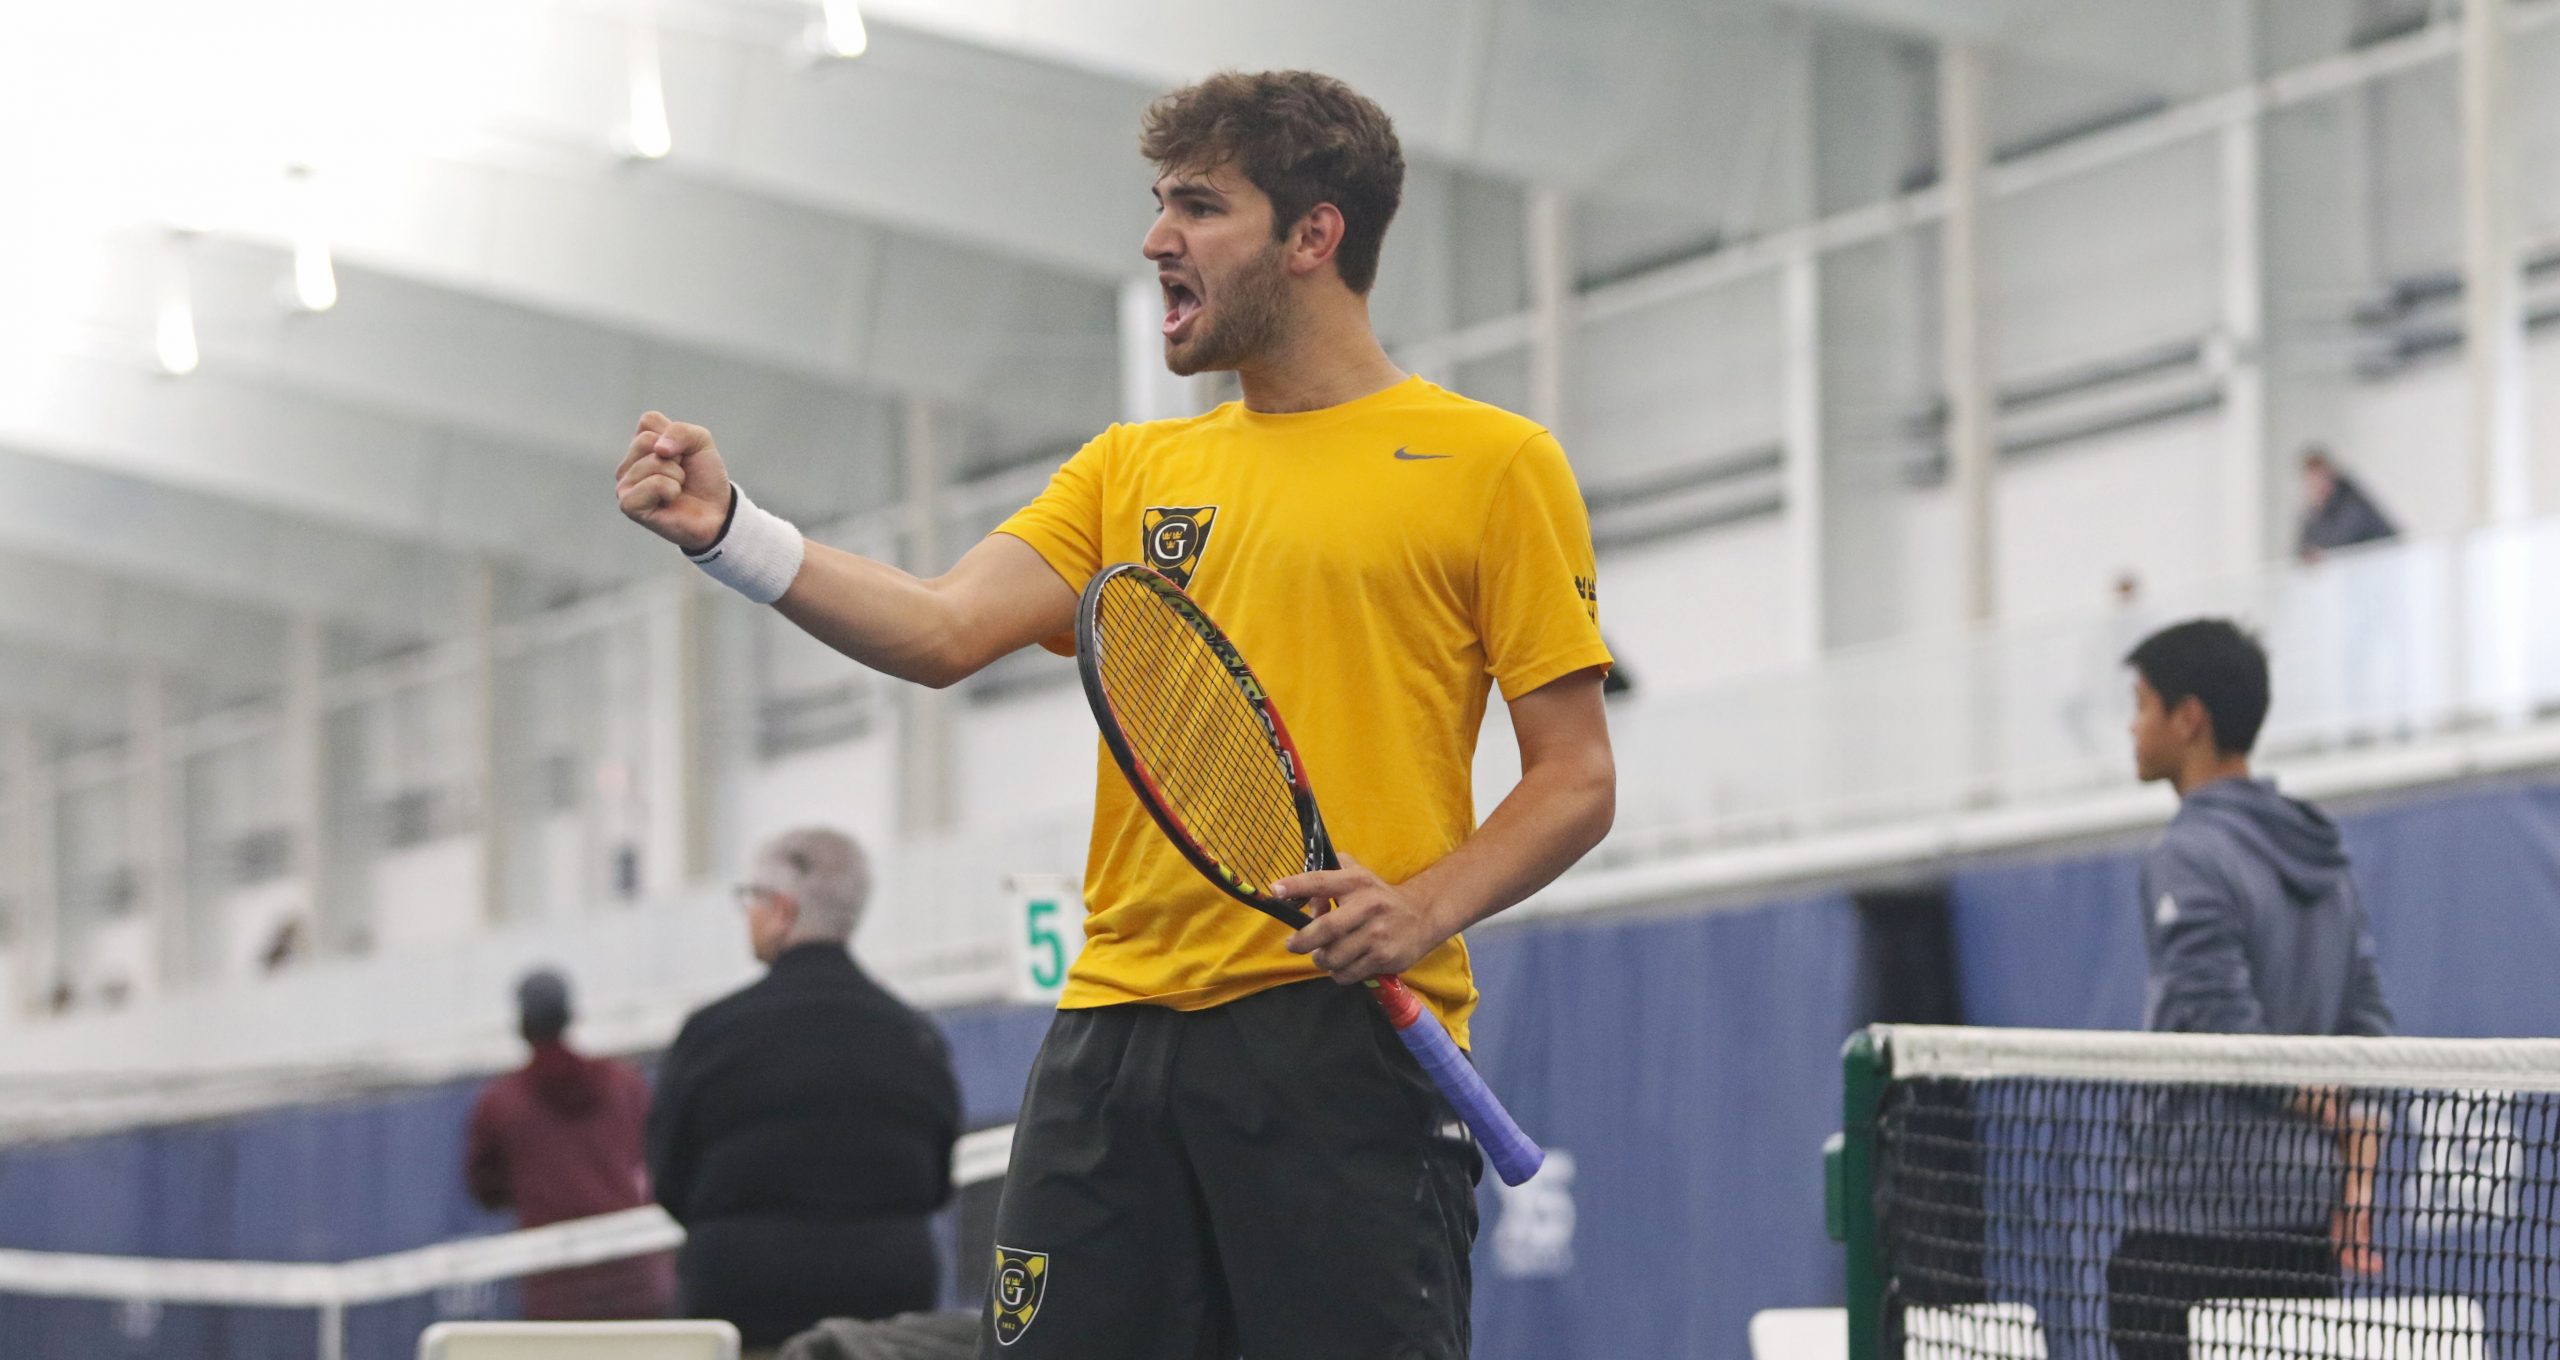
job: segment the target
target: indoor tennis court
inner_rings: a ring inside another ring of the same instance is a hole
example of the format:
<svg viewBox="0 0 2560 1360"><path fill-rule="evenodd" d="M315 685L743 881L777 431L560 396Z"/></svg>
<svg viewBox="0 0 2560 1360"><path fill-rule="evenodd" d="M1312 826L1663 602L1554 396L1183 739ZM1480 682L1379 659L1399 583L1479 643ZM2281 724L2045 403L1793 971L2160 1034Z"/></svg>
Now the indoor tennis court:
<svg viewBox="0 0 2560 1360"><path fill-rule="evenodd" d="M196 0L0 5L0 1360L2205 1360L2509 1360L2560 1355L2560 0Z"/></svg>

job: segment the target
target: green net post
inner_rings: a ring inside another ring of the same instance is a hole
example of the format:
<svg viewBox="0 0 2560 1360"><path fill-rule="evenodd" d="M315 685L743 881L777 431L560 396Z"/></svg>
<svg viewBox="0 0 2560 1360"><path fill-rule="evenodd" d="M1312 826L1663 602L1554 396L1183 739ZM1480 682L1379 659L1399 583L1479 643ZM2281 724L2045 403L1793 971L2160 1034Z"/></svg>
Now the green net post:
<svg viewBox="0 0 2560 1360"><path fill-rule="evenodd" d="M1843 1131L1826 1143L1826 1219L1832 1236L1845 1244L1848 1353L1854 1360L1870 1360L1880 1354L1883 1319L1883 1275L1876 1226L1872 1176L1876 1126L1889 1068L1883 1038L1873 1029L1856 1032L1843 1047Z"/></svg>

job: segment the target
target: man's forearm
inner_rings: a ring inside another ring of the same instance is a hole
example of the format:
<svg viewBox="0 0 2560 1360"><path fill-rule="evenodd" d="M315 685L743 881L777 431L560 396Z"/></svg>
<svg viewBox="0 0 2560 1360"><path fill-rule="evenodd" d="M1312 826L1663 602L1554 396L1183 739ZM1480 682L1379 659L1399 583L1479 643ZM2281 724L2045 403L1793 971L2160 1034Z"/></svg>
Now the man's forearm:
<svg viewBox="0 0 2560 1360"><path fill-rule="evenodd" d="M891 676L936 688L951 685L1004 654L1073 629L1078 595L1057 570L1025 541L999 532L979 542L942 576L924 580L886 564L811 542L802 566L774 607L802 629L857 662Z"/></svg>
<svg viewBox="0 0 2560 1360"><path fill-rule="evenodd" d="M1426 906L1445 935L1454 935L1529 897L1572 866L1607 834L1614 817L1615 766L1605 756L1594 759L1544 762L1525 770L1518 784L1464 844L1401 886Z"/></svg>
<svg viewBox="0 0 2560 1360"><path fill-rule="evenodd" d="M976 668L953 656L950 605L931 584L899 568L811 541L799 574L774 607L795 625L838 652L870 668L900 679L936 687L949 686Z"/></svg>

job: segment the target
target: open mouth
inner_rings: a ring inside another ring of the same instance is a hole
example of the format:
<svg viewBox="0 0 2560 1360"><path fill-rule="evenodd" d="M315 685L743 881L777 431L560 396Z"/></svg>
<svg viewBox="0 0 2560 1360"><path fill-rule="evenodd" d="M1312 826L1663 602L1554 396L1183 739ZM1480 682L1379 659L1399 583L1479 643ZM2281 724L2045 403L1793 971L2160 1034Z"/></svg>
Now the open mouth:
<svg viewBox="0 0 2560 1360"><path fill-rule="evenodd" d="M1159 278L1166 302L1166 311L1162 324L1163 333L1168 338L1178 338L1203 306L1202 298L1188 285L1169 278Z"/></svg>

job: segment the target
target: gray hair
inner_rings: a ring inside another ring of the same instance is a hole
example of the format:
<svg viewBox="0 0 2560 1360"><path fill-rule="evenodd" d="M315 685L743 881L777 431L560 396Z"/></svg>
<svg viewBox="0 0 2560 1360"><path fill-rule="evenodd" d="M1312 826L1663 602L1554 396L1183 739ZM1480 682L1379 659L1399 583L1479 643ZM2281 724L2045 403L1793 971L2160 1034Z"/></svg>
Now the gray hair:
<svg viewBox="0 0 2560 1360"><path fill-rule="evenodd" d="M868 904L871 871L859 845L845 833L826 827L804 827L786 831L768 841L758 856L759 877L765 886L790 894L799 904L799 918L791 936L796 940L848 941Z"/></svg>

